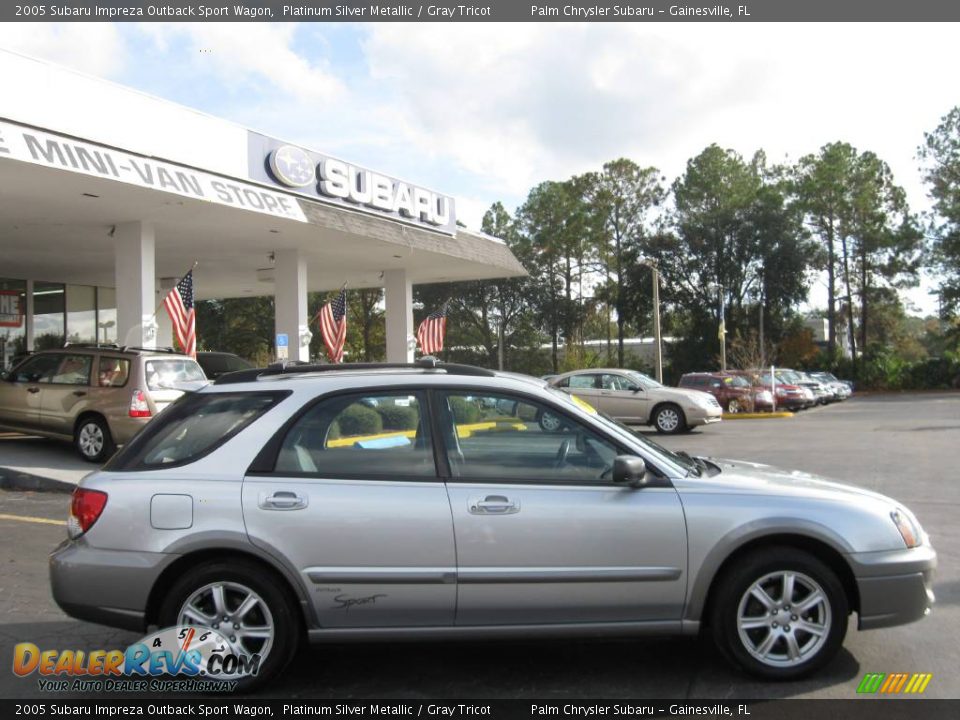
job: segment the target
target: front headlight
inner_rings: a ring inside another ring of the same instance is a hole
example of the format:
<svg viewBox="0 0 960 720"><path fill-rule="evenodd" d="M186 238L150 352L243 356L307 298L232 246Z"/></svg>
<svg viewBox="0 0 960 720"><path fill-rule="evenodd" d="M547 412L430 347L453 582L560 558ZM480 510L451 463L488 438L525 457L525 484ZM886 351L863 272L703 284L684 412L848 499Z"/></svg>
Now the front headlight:
<svg viewBox="0 0 960 720"><path fill-rule="evenodd" d="M921 544L921 531L918 525L911 519L907 513L899 509L891 511L890 515L907 547L912 548Z"/></svg>

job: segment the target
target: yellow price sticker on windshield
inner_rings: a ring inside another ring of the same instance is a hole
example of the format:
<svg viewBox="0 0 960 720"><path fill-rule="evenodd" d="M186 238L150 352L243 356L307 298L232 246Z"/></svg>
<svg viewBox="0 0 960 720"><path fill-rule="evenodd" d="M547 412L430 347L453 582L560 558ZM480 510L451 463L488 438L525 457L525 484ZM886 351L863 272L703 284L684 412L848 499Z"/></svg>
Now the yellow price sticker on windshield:
<svg viewBox="0 0 960 720"><path fill-rule="evenodd" d="M594 407L584 400L574 395L570 395L572 402L584 410L591 414L596 415L597 411Z"/></svg>

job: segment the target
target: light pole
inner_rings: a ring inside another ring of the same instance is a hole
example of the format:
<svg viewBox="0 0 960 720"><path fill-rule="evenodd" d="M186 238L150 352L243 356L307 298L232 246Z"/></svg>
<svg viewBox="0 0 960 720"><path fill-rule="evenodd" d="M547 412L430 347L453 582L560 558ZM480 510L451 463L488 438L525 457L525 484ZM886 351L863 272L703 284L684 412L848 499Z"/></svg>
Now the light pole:
<svg viewBox="0 0 960 720"><path fill-rule="evenodd" d="M719 329L718 333L720 342L721 354L721 371L726 372L726 343L725 338L726 334L725 323L725 302L722 285L718 285L719 309Z"/></svg>
<svg viewBox="0 0 960 720"><path fill-rule="evenodd" d="M660 322L660 309L659 292L660 276L656 258L640 258L640 263L650 268L652 272L653 292L653 304L654 310L653 319L655 347L654 359L655 363L655 371L656 379L659 383L663 383L662 372L662 342Z"/></svg>

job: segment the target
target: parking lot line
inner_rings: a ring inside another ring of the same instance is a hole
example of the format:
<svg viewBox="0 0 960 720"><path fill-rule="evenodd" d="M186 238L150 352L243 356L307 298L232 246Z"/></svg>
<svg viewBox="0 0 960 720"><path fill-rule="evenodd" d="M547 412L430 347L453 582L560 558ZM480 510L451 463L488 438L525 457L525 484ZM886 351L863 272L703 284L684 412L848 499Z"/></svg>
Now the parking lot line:
<svg viewBox="0 0 960 720"><path fill-rule="evenodd" d="M9 520L42 524L47 524L63 526L66 525L66 521L38 517L13 515L0 513L0 520Z"/></svg>

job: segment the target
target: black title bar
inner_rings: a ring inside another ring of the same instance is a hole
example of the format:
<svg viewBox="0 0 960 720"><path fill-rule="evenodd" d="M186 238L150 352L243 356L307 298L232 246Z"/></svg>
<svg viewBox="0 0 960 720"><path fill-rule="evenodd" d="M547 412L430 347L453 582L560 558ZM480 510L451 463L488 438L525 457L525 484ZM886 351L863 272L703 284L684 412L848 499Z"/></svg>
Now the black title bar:
<svg viewBox="0 0 960 720"><path fill-rule="evenodd" d="M741 0L737 2L664 2L653 0L596 0L592 2L527 2L523 0L483 0L461 4L452 0L435 4L415 2L360 2L356 0L307 0L284 2L269 0L234 0L230 2L179 0L148 2L141 0L63 0L56 2L4 2L0 8L0 21L171 22L239 21L262 22L282 21L321 22L490 22L496 21L563 22L863 22L960 21L960 3L929 0Z"/></svg>

